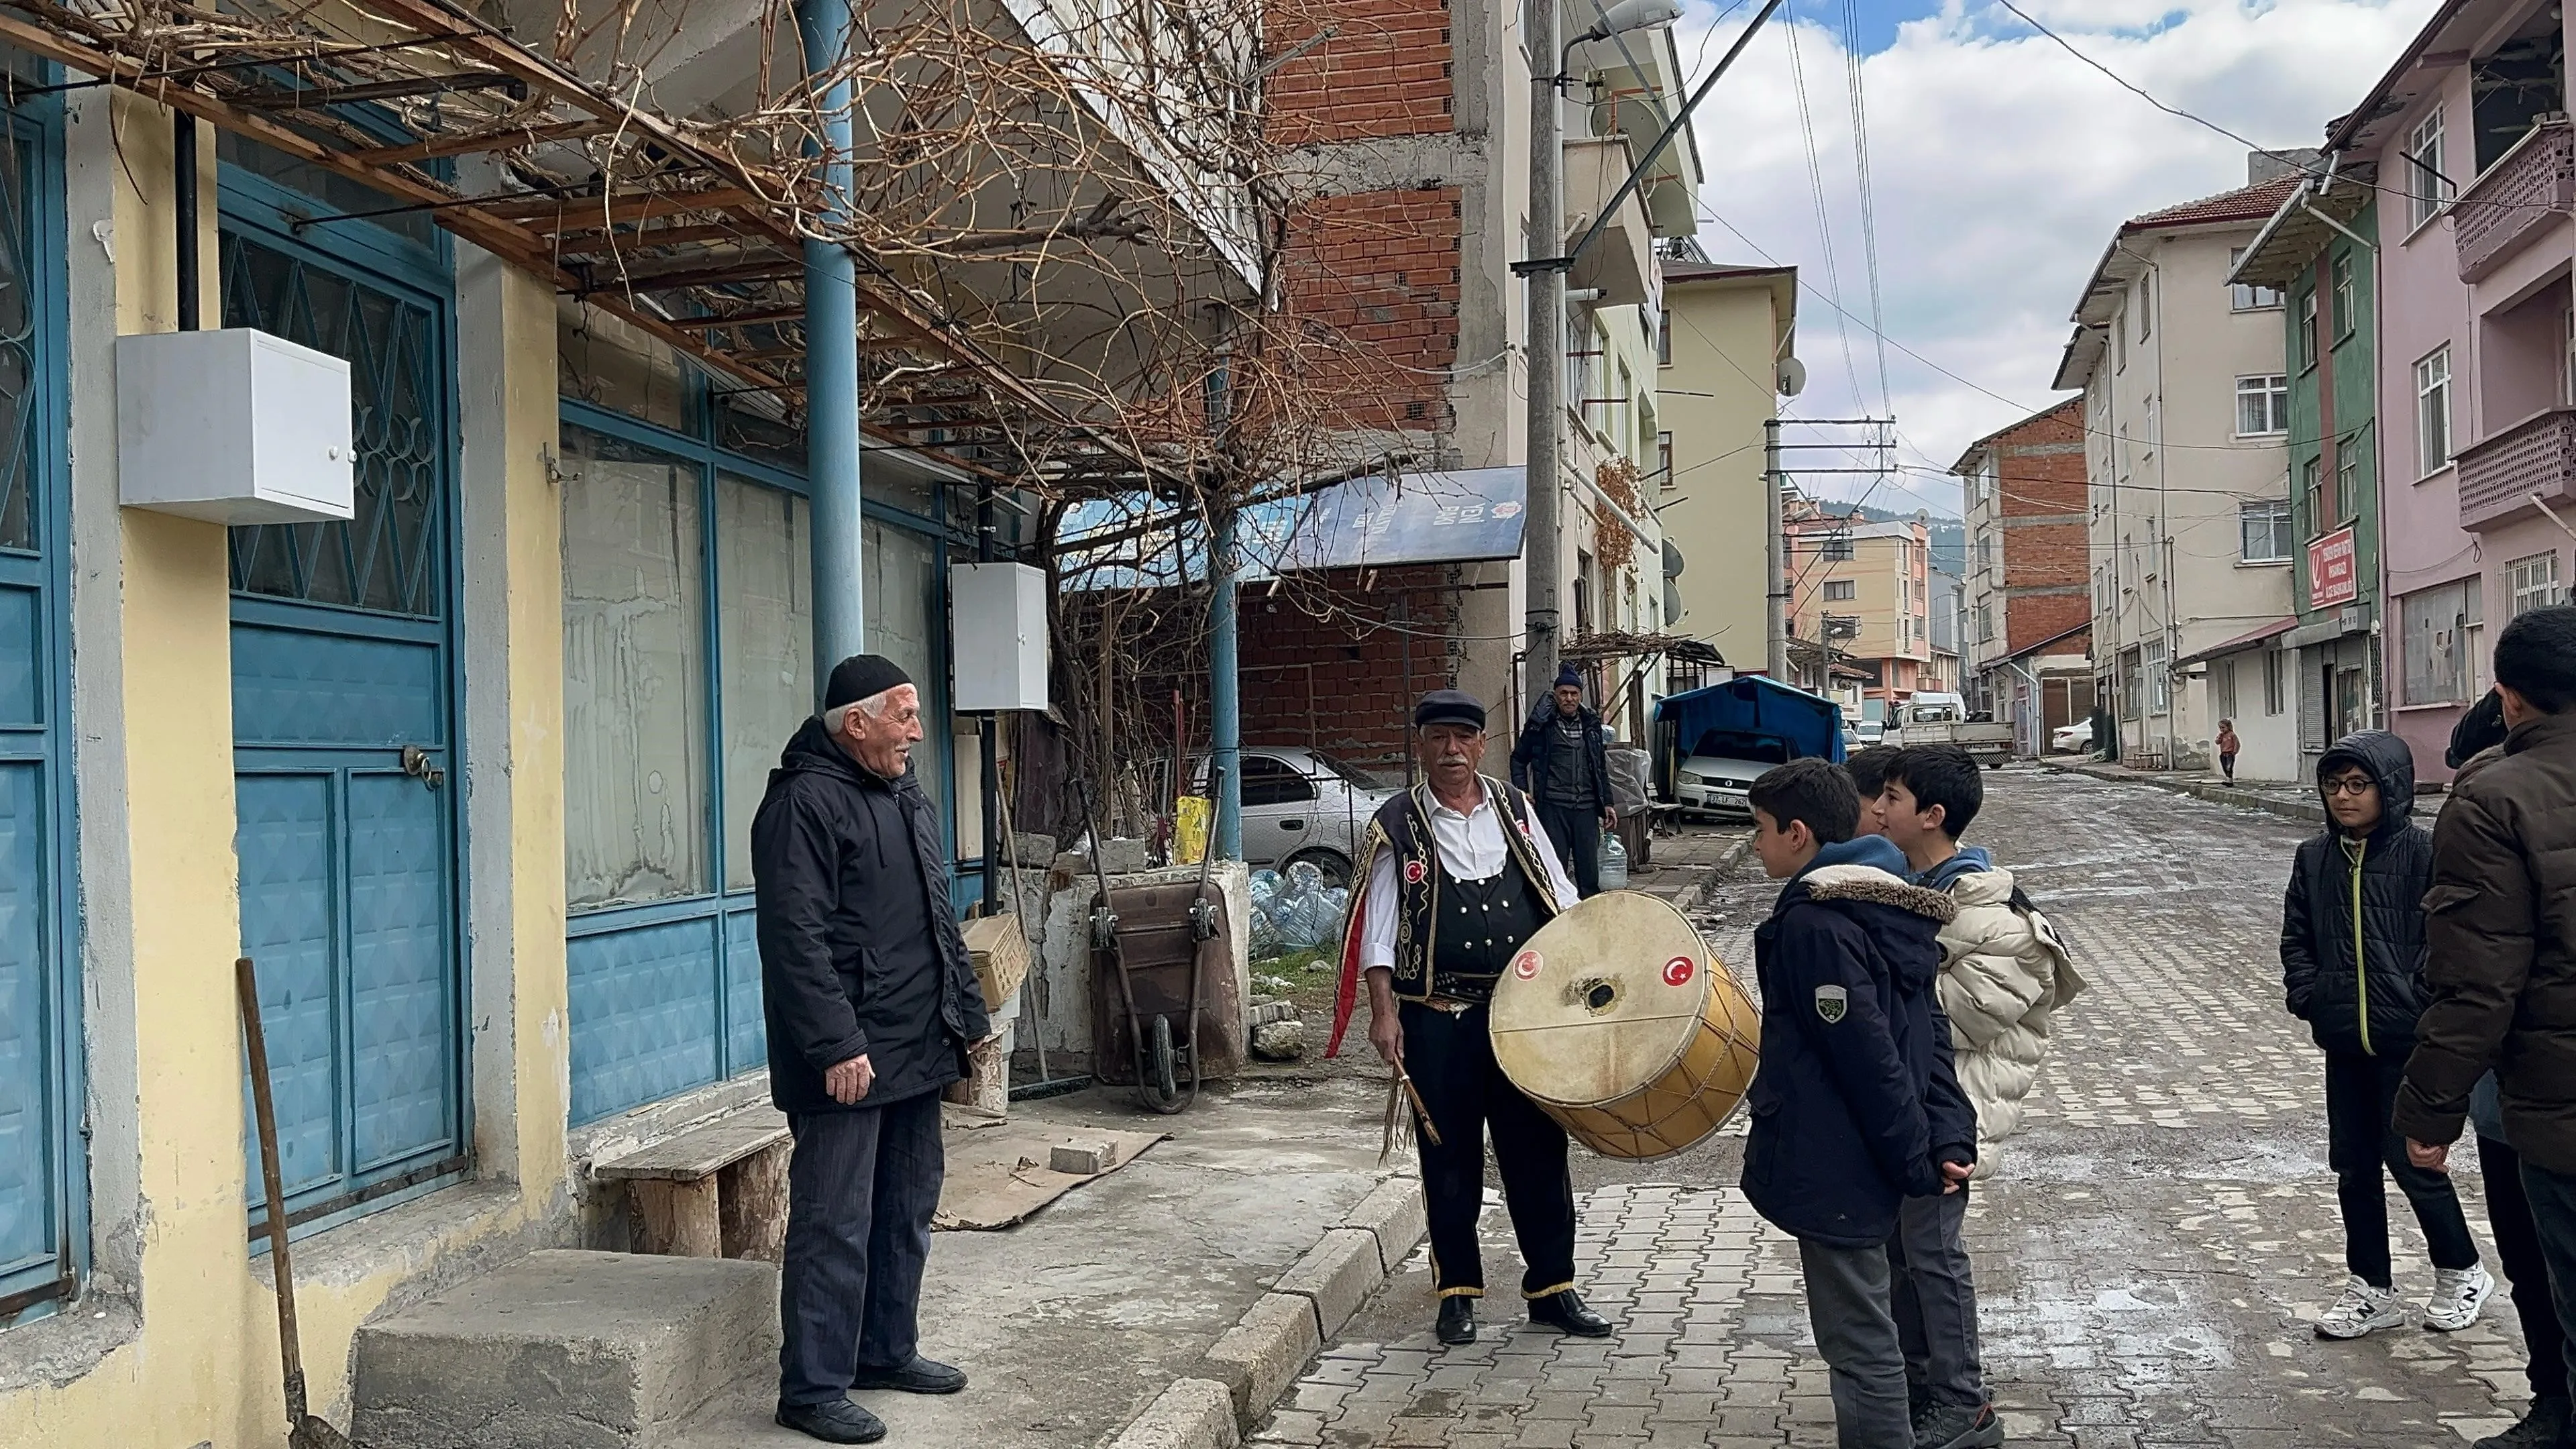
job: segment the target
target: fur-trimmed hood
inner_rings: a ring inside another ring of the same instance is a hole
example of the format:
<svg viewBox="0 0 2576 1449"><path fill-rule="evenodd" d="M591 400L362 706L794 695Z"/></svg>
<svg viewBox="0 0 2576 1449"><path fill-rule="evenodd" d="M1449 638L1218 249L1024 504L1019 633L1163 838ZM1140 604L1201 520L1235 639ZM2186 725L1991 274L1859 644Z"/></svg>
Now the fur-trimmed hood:
<svg viewBox="0 0 2576 1449"><path fill-rule="evenodd" d="M1822 866L1801 878L1809 896L1818 900L1846 900L1872 902L1920 915L1942 926L1956 918L1958 904L1943 892L1911 884L1883 869L1859 863Z"/></svg>

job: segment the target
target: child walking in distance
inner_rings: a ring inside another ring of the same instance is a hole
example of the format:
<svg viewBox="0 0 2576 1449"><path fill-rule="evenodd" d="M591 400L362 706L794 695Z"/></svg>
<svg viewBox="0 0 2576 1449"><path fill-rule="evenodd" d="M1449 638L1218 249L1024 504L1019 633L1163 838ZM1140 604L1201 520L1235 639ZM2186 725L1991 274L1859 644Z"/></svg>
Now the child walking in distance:
<svg viewBox="0 0 2576 1449"><path fill-rule="evenodd" d="M1905 882L1903 855L1882 837L1853 835L1861 804L1847 774L1823 760L1803 759L1768 771L1747 792L1756 817L1755 848L1769 876L1786 881L1771 916L1756 932L1756 967L1763 1002L1762 1063L1749 1092L1751 1121L1741 1185L1754 1209L1798 1240L1813 1332L1829 1370L1839 1449L1914 1449L1904 1356L1893 1314L1889 1251L1903 1198L1960 1192L1974 1165L1976 1124L1952 1070L1948 1030L1934 998L1939 929L1956 913L1949 897Z"/></svg>
<svg viewBox="0 0 2576 1449"><path fill-rule="evenodd" d="M2454 1332L2475 1323L2493 1287L2448 1176L2413 1166L2390 1120L2428 994L2424 976L2426 918L2422 903L2432 878L2432 837L2411 820L2415 769L2409 746L2385 731L2360 731L2339 740L2320 760L2316 774L2330 828L2299 847L2286 893L2281 948L2288 1010L2306 1023L2325 1056L2329 1165L2337 1175L2349 1279L2342 1295L2316 1322L2319 1336L2346 1340L2406 1322L2406 1312L2392 1280L2383 1172L2394 1179L2418 1216L2435 1269L2435 1288L2425 1307L2425 1327Z"/></svg>
<svg viewBox="0 0 2576 1449"><path fill-rule="evenodd" d="M2232 784L2235 777L2235 764L2241 749L2241 742L2235 730L2231 719L2221 719L2215 743L2218 757L2225 780Z"/></svg>
<svg viewBox="0 0 2576 1449"><path fill-rule="evenodd" d="M1982 808L1983 772L1968 752L1954 745L1907 746L1885 772L1879 813L1887 836L1903 851L1916 883L1947 894L1958 913L1938 934L1943 957L1936 993L1949 1025L1959 1084L1974 1108L1978 1141L1974 1176L1986 1178L1997 1168L2000 1141L2018 1131L2022 1109L2047 1050L2054 1014L2085 988L2055 930L1982 848L1958 843ZM1967 1193L1905 1200L1889 1251L1896 1275L1895 1305L1915 1405L1919 1447L2001 1445L2003 1432L1982 1386L1974 1285L1962 1239Z"/></svg>

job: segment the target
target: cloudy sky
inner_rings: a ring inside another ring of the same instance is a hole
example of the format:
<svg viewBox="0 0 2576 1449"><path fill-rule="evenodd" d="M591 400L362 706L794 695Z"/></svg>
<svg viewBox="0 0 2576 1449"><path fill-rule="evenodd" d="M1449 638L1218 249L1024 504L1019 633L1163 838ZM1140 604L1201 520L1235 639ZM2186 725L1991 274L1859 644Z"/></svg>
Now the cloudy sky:
<svg viewBox="0 0 2576 1449"><path fill-rule="evenodd" d="M1694 118L1707 177L1701 191L1700 243L1715 261L1792 261L1801 268L1798 349L1811 381L1791 414L1841 418L1893 409L1910 472L1875 488L1872 504L1957 511L1957 491L1937 476L1970 440L2061 397L2048 388L2079 290L2122 218L2245 184L2246 147L2211 130L2159 112L1989 0L1788 0ZM2109 69L2166 102L2266 146L2315 146L2328 120L2354 106L2431 13L2431 0L2015 0L2023 10ZM1713 66L1761 0L1691 0L1677 36L1685 65ZM1886 352L1883 396L1855 156L1850 61L1859 52ZM1856 498L1871 481L1814 479L1817 490ZM1842 323L1829 296L1859 321Z"/></svg>

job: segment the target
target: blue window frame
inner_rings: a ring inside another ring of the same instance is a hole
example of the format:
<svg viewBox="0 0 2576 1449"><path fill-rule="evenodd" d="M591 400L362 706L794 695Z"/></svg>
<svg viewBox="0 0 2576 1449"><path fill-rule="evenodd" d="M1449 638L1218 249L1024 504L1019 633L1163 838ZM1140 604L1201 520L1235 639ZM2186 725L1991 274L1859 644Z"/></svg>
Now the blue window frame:
<svg viewBox="0 0 2576 1449"><path fill-rule="evenodd" d="M68 323L64 269L60 111L55 96L0 107L0 1327L50 1313L73 1292L87 1264L86 1166L80 1131L82 1092L68 716L68 508L64 344ZM51 70L0 50L0 69L43 84Z"/></svg>
<svg viewBox="0 0 2576 1449"><path fill-rule="evenodd" d="M572 398L564 398L568 965L572 1062L570 1119L576 1125L763 1067L767 1055L746 840L762 785L788 734L812 709L809 583L804 483L786 441L715 405L702 378L686 376L678 431ZM911 636L881 646L926 649L925 714L946 717L944 489L929 486L899 495L918 510L867 500L871 645L910 622ZM927 784L950 822L951 738L935 728L915 756L937 774ZM762 444L757 457L727 444Z"/></svg>
<svg viewBox="0 0 2576 1449"><path fill-rule="evenodd" d="M446 238L415 216L376 222L318 221L347 207L330 177L241 138L219 136L222 322L260 328L351 362L356 515L350 522L234 528L230 535L234 740L242 947L258 963L290 1230L307 1234L457 1180L472 1170L459 791L443 782L463 778L457 724L462 664L453 603L461 588L453 490L457 441L452 266ZM265 1251L266 1204L246 1132L252 1251Z"/></svg>

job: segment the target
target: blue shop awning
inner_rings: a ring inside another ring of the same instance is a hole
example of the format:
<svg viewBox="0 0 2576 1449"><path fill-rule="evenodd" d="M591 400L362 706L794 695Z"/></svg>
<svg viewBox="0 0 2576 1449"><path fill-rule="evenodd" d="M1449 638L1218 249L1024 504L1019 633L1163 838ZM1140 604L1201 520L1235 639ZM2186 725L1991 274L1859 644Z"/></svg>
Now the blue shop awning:
<svg viewBox="0 0 2576 1449"><path fill-rule="evenodd" d="M1517 467L1365 476L1304 496L1247 508L1238 518L1239 577L1251 582L1293 572L1506 559L1519 556L1525 515L1524 471ZM1203 521L1141 494L1086 502L1069 510L1061 528L1061 574L1069 590L1171 586L1205 579L1207 543Z"/></svg>

